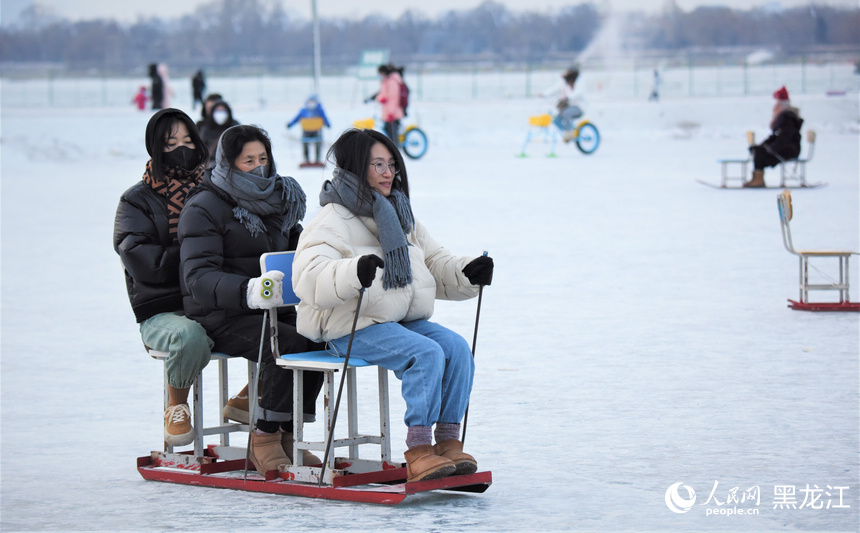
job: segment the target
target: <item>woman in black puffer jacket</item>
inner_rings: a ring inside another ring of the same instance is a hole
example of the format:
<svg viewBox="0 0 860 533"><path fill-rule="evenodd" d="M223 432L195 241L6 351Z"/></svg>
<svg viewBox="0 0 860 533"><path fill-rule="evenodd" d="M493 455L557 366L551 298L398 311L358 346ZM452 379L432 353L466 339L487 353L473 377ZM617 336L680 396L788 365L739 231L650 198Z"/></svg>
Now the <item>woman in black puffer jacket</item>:
<svg viewBox="0 0 860 533"><path fill-rule="evenodd" d="M299 222L305 214L306 198L300 186L293 178L279 176L276 171L269 138L261 128L246 125L230 128L221 136L216 153L216 165L211 175L188 199L180 217L179 230L184 307L186 314L201 323L215 344L215 350L257 361L264 309L276 306L260 296L260 286L264 279L281 284L271 273L260 273L259 260L263 253L295 249L301 229ZM277 469L278 464L290 464L293 444L292 425L293 379L292 371L276 366L269 342L263 344L259 399L255 431L251 438L250 456L260 474ZM282 353L293 353L321 349L322 345L312 343L297 333L295 327L295 310L279 309L279 346ZM314 421L315 403L322 385L322 373L304 372L304 421ZM305 450L303 465L318 464L322 461Z"/></svg>
<svg viewBox="0 0 860 533"><path fill-rule="evenodd" d="M151 157L141 180L122 195L116 212L113 245L123 264L129 299L141 332L142 341L147 348L168 353L165 363L168 386L168 407L164 414L165 425L164 438L167 444L179 446L191 443L194 435L187 397L196 375L210 362L212 342L198 323L184 316L179 272L180 256L177 228L179 214L188 195L202 180L208 152L192 120L180 110L168 108L157 112L148 123L145 137L146 149Z"/></svg>

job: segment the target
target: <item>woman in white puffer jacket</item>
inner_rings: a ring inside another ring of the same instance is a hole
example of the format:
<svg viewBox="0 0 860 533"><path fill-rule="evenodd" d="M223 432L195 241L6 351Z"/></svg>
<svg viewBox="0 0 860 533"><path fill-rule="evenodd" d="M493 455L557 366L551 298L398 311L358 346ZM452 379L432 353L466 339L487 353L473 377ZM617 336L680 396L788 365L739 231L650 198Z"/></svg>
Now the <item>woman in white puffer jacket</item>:
<svg viewBox="0 0 860 533"><path fill-rule="evenodd" d="M352 130L345 132L331 147L329 154L336 166L331 180L324 183L320 196L322 208L301 234L294 262L292 284L299 298L297 331L312 340L328 342L337 352L345 353L360 291L365 290L350 354L391 370L402 380L402 393L407 405L404 419L407 426L407 481L415 481L476 472L476 459L462 451L459 428L471 395L474 365L468 343L459 334L430 321L435 299L462 300L476 296L480 285L491 284L494 261L488 257L456 257L430 237L424 226L413 218L409 201L408 182L402 156L388 137L373 130ZM376 275L377 267L384 269L380 280ZM436 446L431 444L435 426Z"/></svg>

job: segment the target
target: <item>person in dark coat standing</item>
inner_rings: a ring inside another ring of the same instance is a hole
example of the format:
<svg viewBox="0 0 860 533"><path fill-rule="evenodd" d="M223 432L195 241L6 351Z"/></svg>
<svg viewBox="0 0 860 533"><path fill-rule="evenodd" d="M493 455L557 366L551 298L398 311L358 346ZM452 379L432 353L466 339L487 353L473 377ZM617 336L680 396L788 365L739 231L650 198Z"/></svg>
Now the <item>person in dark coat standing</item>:
<svg viewBox="0 0 860 533"><path fill-rule="evenodd" d="M146 148L151 157L140 181L123 193L116 212L113 245L123 265L129 299L140 330L143 343L147 348L169 353L165 363L168 385L168 406L164 414L165 424L164 439L167 444L179 446L192 443L194 435L187 398L195 377L210 362L212 343L202 326L184 315L180 282L180 253L177 232L179 214L188 195L202 180L208 153L190 117L178 109L164 109L153 115L146 128Z"/></svg>
<svg viewBox="0 0 860 533"><path fill-rule="evenodd" d="M268 252L295 250L306 208L306 195L295 179L277 174L268 135L257 126L239 125L225 131L218 144L216 155L217 163L211 174L187 201L180 217L179 232L184 309L188 316L200 322L214 342L217 351L257 362L264 308L278 313L280 352L295 353L324 348L322 344L312 343L297 333L295 326L296 315L293 307L277 309L281 302L283 272L260 272L259 257ZM304 372L304 413L293 413L293 372L276 366L269 342L263 342L260 384L254 431L251 436L249 457L261 474L292 463L293 439L292 416L302 416L305 422L314 421L316 399L322 386L323 375L318 372ZM305 449L303 465L321 464L321 460Z"/></svg>
<svg viewBox="0 0 860 533"><path fill-rule="evenodd" d="M163 106L164 92L164 84L161 76L158 70L158 65L154 63L149 65L149 76L151 80L151 108L154 110L160 110Z"/></svg>
<svg viewBox="0 0 860 533"><path fill-rule="evenodd" d="M232 114L232 109L226 101L218 100L209 106L209 108L202 118L197 124L202 138L210 152L210 159L208 164L208 168L214 168L216 162L215 157L218 142L222 134L228 129L239 124Z"/></svg>
<svg viewBox="0 0 860 533"><path fill-rule="evenodd" d="M754 169L751 180L743 185L748 188L758 188L765 187L764 174L764 168L777 166L780 162L797 158L801 150L801 136L800 131L804 121L799 115L799 110L791 105L787 89L783 86L774 93L775 102L770 127L772 134L759 145L752 144L749 149L753 160Z"/></svg>
<svg viewBox="0 0 860 533"><path fill-rule="evenodd" d="M195 110L198 103L203 105L203 100L206 87L206 83L204 74L202 70L198 70L192 78L191 82L192 86L193 101L192 104L192 110Z"/></svg>

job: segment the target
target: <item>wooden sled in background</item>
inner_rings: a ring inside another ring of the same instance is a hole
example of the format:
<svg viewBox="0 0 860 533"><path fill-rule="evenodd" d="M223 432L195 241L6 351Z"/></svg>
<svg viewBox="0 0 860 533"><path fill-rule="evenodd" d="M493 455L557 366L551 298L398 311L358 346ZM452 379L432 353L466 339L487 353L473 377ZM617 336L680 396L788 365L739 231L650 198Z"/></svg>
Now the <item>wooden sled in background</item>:
<svg viewBox="0 0 860 533"><path fill-rule="evenodd" d="M799 157L795 159L785 160L778 155L774 154L780 161L778 165L780 169L780 186L773 186L758 187L754 189L812 189L826 186L826 183L806 183L806 164L812 160L816 139L816 134L814 130L807 130L807 141L809 145L806 157ZM750 158L745 159L719 159L718 161L721 165L721 182L717 184L697 179L696 181L704 185L718 189L733 189L752 190L742 187L749 179L748 167L752 162ZM754 132L748 130L747 139L749 146L755 145ZM739 183L733 186L734 181Z"/></svg>
<svg viewBox="0 0 860 533"><path fill-rule="evenodd" d="M783 242L785 247L790 253L799 257L799 301L789 300L789 305L792 309L814 311L860 311L860 303L850 302L849 295L849 256L858 254L858 252L842 250L794 250L789 223L793 217L793 209L790 191L784 190L777 198ZM810 259L832 258L838 260L838 279L830 279L818 269L814 267L830 283L809 283L809 276ZM838 302L810 302L808 296L810 290L822 291L826 290L838 292Z"/></svg>

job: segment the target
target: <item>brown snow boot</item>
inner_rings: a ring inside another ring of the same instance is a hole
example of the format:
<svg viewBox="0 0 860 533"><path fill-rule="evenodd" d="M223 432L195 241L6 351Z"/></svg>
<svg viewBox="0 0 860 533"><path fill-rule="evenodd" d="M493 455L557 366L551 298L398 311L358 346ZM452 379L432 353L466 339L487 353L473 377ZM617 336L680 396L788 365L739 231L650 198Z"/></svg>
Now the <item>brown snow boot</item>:
<svg viewBox="0 0 860 533"><path fill-rule="evenodd" d="M435 455L433 446L429 444L426 445L415 446L405 452L405 457L407 464L407 482L436 479L446 477L451 475L458 469L451 460Z"/></svg>
<svg viewBox="0 0 860 533"><path fill-rule="evenodd" d="M765 188L764 174L764 170L754 170L751 180L743 185L744 188Z"/></svg>
<svg viewBox="0 0 860 533"><path fill-rule="evenodd" d="M233 420L240 423L249 424L249 395L248 390L249 386L246 384L244 388L237 394L229 399L222 411L222 416L227 419Z"/></svg>
<svg viewBox="0 0 860 533"><path fill-rule="evenodd" d="M281 442L281 433L267 433L259 434L254 432L251 436L249 455L258 472L262 475L271 470L277 470L279 465L291 465L292 463L289 458L284 452Z"/></svg>
<svg viewBox="0 0 860 533"><path fill-rule="evenodd" d="M284 452L292 463L296 463L293 459L293 451L294 437L292 433L282 432L281 435L281 442ZM322 460L308 450L302 450L302 466L320 465L322 464Z"/></svg>
<svg viewBox="0 0 860 533"><path fill-rule="evenodd" d="M439 456L443 457L450 460L455 464L456 468L454 475L460 475L471 474L477 471L477 463L473 456L463 452L463 443L456 439L451 439L438 442L434 447L434 453Z"/></svg>

